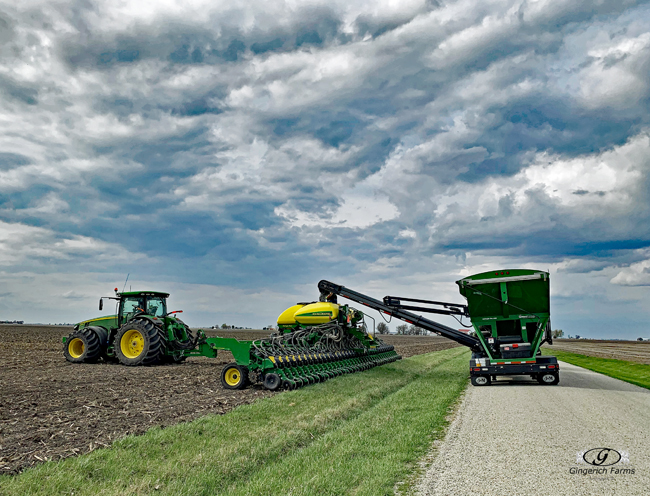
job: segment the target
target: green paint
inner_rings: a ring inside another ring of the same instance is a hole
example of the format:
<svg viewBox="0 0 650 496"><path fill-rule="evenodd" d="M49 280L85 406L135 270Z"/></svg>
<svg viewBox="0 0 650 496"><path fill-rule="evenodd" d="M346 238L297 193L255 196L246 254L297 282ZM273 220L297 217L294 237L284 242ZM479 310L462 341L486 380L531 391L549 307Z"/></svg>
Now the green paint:
<svg viewBox="0 0 650 496"><path fill-rule="evenodd" d="M524 269L512 269L487 272L470 276L458 281L459 291L467 300L471 322L485 353L489 359L500 361L519 361L534 358L544 338L545 330L550 318L550 278L547 272ZM496 343L504 336L519 336L522 343L531 343L531 353L526 357L507 359L501 358L500 349L495 346L491 348L488 338L494 338ZM491 331L485 335L479 330L487 326ZM532 324L533 329L526 329L527 324Z"/></svg>

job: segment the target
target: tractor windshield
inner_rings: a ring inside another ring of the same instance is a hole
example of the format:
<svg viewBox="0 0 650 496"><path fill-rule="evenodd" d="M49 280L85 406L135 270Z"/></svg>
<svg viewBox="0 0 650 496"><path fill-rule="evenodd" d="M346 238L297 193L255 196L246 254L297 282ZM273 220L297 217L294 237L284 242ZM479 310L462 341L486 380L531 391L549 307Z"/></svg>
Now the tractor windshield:
<svg viewBox="0 0 650 496"><path fill-rule="evenodd" d="M122 306L122 316L124 322L130 320L135 314L135 313L143 311L145 306L144 303L144 298L139 296L132 296L124 298Z"/></svg>
<svg viewBox="0 0 650 496"><path fill-rule="evenodd" d="M165 315L166 311L165 299L160 297L154 297L150 296L147 300L147 307L146 314L157 317L162 317Z"/></svg>

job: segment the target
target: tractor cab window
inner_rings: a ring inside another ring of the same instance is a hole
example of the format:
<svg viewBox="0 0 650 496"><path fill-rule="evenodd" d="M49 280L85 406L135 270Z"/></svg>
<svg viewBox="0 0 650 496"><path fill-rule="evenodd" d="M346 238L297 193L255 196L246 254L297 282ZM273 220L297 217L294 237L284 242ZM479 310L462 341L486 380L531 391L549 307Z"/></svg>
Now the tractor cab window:
<svg viewBox="0 0 650 496"><path fill-rule="evenodd" d="M127 321L131 319L135 314L141 312L144 308L144 298L140 297L127 297L123 299L122 312L123 321Z"/></svg>
<svg viewBox="0 0 650 496"><path fill-rule="evenodd" d="M166 311L165 299L158 297L149 297L147 300L147 309L146 314L157 317L162 317L165 315Z"/></svg>

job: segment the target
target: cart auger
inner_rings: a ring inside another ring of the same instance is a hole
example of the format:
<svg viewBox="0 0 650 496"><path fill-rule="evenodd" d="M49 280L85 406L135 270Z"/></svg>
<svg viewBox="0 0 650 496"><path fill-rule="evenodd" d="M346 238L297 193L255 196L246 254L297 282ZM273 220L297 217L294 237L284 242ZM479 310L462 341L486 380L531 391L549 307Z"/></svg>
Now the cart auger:
<svg viewBox="0 0 650 496"><path fill-rule="evenodd" d="M467 300L467 305L412 298L389 296L380 301L345 287L323 280L319 284L319 290L326 299L341 296L393 317L400 319L453 340L471 349L470 372L472 384L476 386L489 385L500 376L527 375L544 385L555 385L559 383L559 365L555 356L541 355L540 347L546 342L552 344L550 317L550 278L547 272L524 269L490 271L466 277L457 281L460 293ZM474 332L470 334L441 324L411 312L414 311L470 318Z"/></svg>

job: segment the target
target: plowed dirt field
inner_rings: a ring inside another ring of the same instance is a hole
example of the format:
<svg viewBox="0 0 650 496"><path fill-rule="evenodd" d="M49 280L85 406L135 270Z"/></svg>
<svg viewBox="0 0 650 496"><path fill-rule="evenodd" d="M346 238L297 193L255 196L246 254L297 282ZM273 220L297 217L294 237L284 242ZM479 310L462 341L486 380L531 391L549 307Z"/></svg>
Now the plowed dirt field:
<svg viewBox="0 0 650 496"><path fill-rule="evenodd" d="M273 394L257 384L240 391L224 390L219 382L222 366L233 361L231 353L221 351L218 359L190 358L185 363L144 367L127 367L112 363L72 364L63 359L61 338L69 334L72 328L57 326L0 325L0 467L0 473L16 473L40 462L86 453L127 435L141 433L154 426L166 426L191 420L207 414L224 414L235 407ZM384 336L385 342L395 345L397 352L405 357L458 346L454 342L439 337L397 336ZM263 331L218 331L219 336L241 339L260 339L270 333ZM208 331L207 335L216 335L216 331Z"/></svg>
<svg viewBox="0 0 650 496"><path fill-rule="evenodd" d="M557 349L568 352L590 356L636 362L646 364L650 364L650 341L629 341L597 340L555 339L553 346L546 346L548 354L552 354L553 349Z"/></svg>

